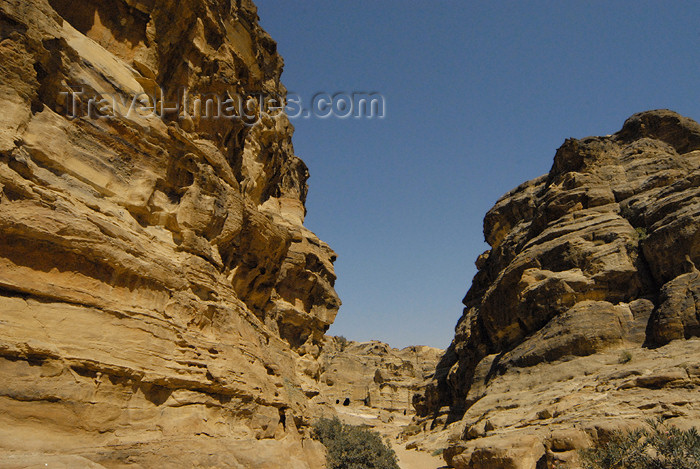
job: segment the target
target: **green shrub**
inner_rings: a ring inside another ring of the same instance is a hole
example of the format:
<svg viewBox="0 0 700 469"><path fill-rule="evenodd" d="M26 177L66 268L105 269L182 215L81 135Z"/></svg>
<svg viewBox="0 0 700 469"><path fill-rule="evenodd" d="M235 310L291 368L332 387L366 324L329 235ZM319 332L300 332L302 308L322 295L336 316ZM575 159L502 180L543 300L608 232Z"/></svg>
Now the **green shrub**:
<svg viewBox="0 0 700 469"><path fill-rule="evenodd" d="M335 337L336 342L338 343L339 349L341 352L345 350L349 343L349 340L345 337L341 335Z"/></svg>
<svg viewBox="0 0 700 469"><path fill-rule="evenodd" d="M642 242L648 238L648 234L646 228L642 227L639 227L635 228L635 233L637 238L639 242Z"/></svg>
<svg viewBox="0 0 700 469"><path fill-rule="evenodd" d="M327 450L327 469L399 469L394 451L384 443L379 433L361 427L344 424L336 417L332 419L321 418L313 427L312 437L323 443Z"/></svg>
<svg viewBox="0 0 700 469"><path fill-rule="evenodd" d="M413 424L410 424L403 427L400 433L400 437L405 439L418 434L421 432L421 427L417 425Z"/></svg>
<svg viewBox="0 0 700 469"><path fill-rule="evenodd" d="M622 351L619 358L619 364L623 364L627 363L631 361L633 357L630 351Z"/></svg>
<svg viewBox="0 0 700 469"><path fill-rule="evenodd" d="M584 469L700 469L700 435L695 427L685 431L673 426L667 426L659 421L649 421L650 430L636 430L625 433L619 432L614 433L608 442L601 446L579 451Z"/></svg>
<svg viewBox="0 0 700 469"><path fill-rule="evenodd" d="M643 243L649 236L646 228L642 227L636 227L634 233L630 240L626 243L627 251L635 257L638 255L640 248Z"/></svg>

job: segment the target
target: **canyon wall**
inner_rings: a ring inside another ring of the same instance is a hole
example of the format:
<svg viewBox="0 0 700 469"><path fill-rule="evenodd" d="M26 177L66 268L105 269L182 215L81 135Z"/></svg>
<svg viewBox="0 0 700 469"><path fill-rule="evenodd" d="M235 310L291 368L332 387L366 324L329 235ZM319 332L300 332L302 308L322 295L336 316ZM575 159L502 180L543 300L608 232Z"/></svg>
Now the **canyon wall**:
<svg viewBox="0 0 700 469"><path fill-rule="evenodd" d="M10 467L49 463L91 467L158 467L317 468L323 464L323 449L308 437L309 400L298 377L318 357L323 337L341 304L334 290L333 251L303 226L308 169L294 153L291 139L293 128L283 113L265 113L260 100L284 98L286 91L280 80L283 64L273 40L259 27L256 8L249 0L0 0L0 371L0 466ZM175 101L184 89L193 99L209 93L244 99L235 119L197 115L194 100L166 116L145 111Z"/></svg>
<svg viewBox="0 0 700 469"><path fill-rule="evenodd" d="M314 401L321 405L342 406L337 408L342 412L342 407L363 412L378 411L385 420L395 417L405 416L412 417L415 411L412 405L412 396L421 389L427 378L432 377L437 362L445 351L427 346L412 346L401 349L392 348L388 344L378 341L360 342L348 341L339 337L332 337L326 342L318 361L317 375L315 383L318 394Z"/></svg>
<svg viewBox="0 0 700 469"><path fill-rule="evenodd" d="M485 217L484 235L491 248L477 259L477 271L452 343L435 368L440 350L416 347L398 351L380 343L347 343L324 336L341 305L333 287L335 253L304 226L308 170L291 145L293 127L285 115L262 104L283 101L286 91L280 80L283 64L273 40L259 27L256 7L248 0L0 0L0 445L0 466L131 467L207 467L316 469L324 465L323 447L308 438L311 417L344 413L363 422L411 418L408 400L426 376L434 376L412 402L418 417L403 434L411 448L444 450L445 460L456 468L541 468L556 462L576 467L576 449L607 439L613 430L637 426L651 416L682 426L700 425L700 373L700 125L668 110L633 115L615 135L566 141L557 152L550 172L507 193ZM211 96L238 102L223 116L208 116Z"/></svg>
<svg viewBox="0 0 700 469"><path fill-rule="evenodd" d="M644 112L630 117L616 135L567 140L556 152L551 172L514 189L502 197L484 218L484 236L491 248L476 260L478 271L464 300L465 310L455 329L455 338L436 369L434 380L413 401L427 434L420 445L444 448L447 462L458 468L539 468L558 463L576 467L576 449L607 439L613 429L641 426L646 418L660 417L680 426L700 425L700 409L696 397L700 388L700 273L696 266L700 266L700 125L669 110Z"/></svg>

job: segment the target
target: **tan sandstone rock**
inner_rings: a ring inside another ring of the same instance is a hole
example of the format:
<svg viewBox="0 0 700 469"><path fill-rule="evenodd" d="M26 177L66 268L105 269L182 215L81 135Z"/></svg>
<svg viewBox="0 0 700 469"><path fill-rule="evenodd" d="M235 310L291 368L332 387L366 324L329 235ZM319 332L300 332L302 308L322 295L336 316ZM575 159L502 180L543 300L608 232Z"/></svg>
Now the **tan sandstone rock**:
<svg viewBox="0 0 700 469"><path fill-rule="evenodd" d="M420 430L412 422L415 412L411 404L411 397L424 386L426 380L430 378L443 351L432 347L424 346L411 346L401 349L392 348L388 344L377 341L361 342L349 341L342 337L328 337L318 361L308 361L305 369L303 389L316 405L313 409L319 417L337 416L346 424L370 427L383 435L397 453L400 467L410 469L434 469L442 466L442 458L430 451L418 451L408 440Z"/></svg>
<svg viewBox="0 0 700 469"><path fill-rule="evenodd" d="M323 449L307 438L310 409L297 369L318 356L319 348L340 304L334 290L333 251L303 226L308 170L292 150L292 126L283 114L267 115L258 108L251 119L212 119L197 113L195 99L205 95L283 97L287 91L279 81L283 63L273 40L259 26L255 6L248 0L221 3L211 0L1 0L0 15L0 273L0 466L9 467L36 462L75 467L160 467L315 468L323 466ZM131 109L135 95L143 107L174 102L183 88L191 94L191 106L161 117ZM104 99L101 115L70 117L73 106L86 106L89 98ZM71 90L86 93L72 100Z"/></svg>
<svg viewBox="0 0 700 469"><path fill-rule="evenodd" d="M415 412L411 404L413 396L431 376L443 351L432 347L424 346L411 346L399 350L379 341L355 342L332 336L323 349L318 361L320 365L317 371L318 393L315 402L365 411L374 410L385 411L387 416L412 416Z"/></svg>
<svg viewBox="0 0 700 469"><path fill-rule="evenodd" d="M484 235L491 248L477 259L478 271L464 300L465 311L456 328L455 338L436 369L434 380L413 399L423 428L433 431L415 438L415 446L427 449L444 444L446 460L458 468L520 467L534 469L557 461L576 468L576 449L604 439L612 430L640 426L646 418L659 416L684 427L700 421L696 397L699 383L692 364L700 357L698 264L700 257L700 124L670 111L660 110L633 115L614 136L569 139L557 150L550 173L523 184L502 197L484 218ZM485 432L485 419L494 427ZM540 443L524 444L534 438Z"/></svg>

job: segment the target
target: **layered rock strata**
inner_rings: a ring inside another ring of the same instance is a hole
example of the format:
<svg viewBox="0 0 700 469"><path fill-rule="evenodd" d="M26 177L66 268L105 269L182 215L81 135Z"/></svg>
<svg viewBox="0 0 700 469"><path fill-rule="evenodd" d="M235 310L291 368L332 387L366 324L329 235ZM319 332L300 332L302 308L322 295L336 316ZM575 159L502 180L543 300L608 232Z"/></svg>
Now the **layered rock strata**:
<svg viewBox="0 0 700 469"><path fill-rule="evenodd" d="M377 341L361 342L347 341L343 338L333 337L325 345L318 361L317 378L315 383L317 395L313 400L319 404L347 408L367 412L371 409L380 413L382 418L386 420L398 416L413 416L415 411L412 405L412 397L432 375L440 357L444 351L429 346L412 346L401 349L392 348L387 344Z"/></svg>
<svg viewBox="0 0 700 469"><path fill-rule="evenodd" d="M259 27L255 6L249 1L187 0L0 0L0 16L0 366L0 466L24 465L34 462L107 467L164 467L317 468L324 456L316 443L304 438L309 410L298 376L298 364L318 357L323 336L341 304L334 290L333 251L303 226L308 170L294 154L291 139L293 128L283 113L266 113L251 97L282 99L287 91L279 81L283 63L272 39ZM243 98L251 114L238 107L235 118L212 118L200 112L207 94ZM168 115L145 111L177 100L184 89L192 99Z"/></svg>
<svg viewBox="0 0 700 469"><path fill-rule="evenodd" d="M532 467L563 460L575 467L575 449L604 438L609 429L641 424L646 417L662 416L683 425L700 419L696 396L700 382L695 364L700 356L700 322L698 270L700 263L700 124L670 111L659 110L633 115L615 135L568 140L557 150L550 173L523 184L502 197L484 218L484 236L491 248L476 260L478 271L464 300L464 313L456 326L455 338L436 369L435 378L413 401L426 429L441 430L424 441L447 446L447 461L459 468Z"/></svg>

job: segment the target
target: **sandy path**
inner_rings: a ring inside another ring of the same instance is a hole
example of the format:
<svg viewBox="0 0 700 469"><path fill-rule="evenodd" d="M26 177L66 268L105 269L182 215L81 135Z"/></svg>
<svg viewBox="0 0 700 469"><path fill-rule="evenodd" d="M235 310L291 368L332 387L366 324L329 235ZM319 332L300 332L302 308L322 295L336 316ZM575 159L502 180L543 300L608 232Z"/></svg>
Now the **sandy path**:
<svg viewBox="0 0 700 469"><path fill-rule="evenodd" d="M442 457L435 457L426 452L411 450L406 450L404 446L396 443L392 442L392 446L398 458L399 465L401 469L437 469L447 467Z"/></svg>
<svg viewBox="0 0 700 469"><path fill-rule="evenodd" d="M358 425L365 424L377 431L390 443L397 456L400 469L436 469L449 468L445 463L441 456L431 456L429 452L405 449L405 443L397 441L397 436L402 427L411 422L410 417L400 417L390 423L384 423L378 419L378 412L369 412L367 408L363 407L362 409L336 406L336 411L343 422L353 425Z"/></svg>

